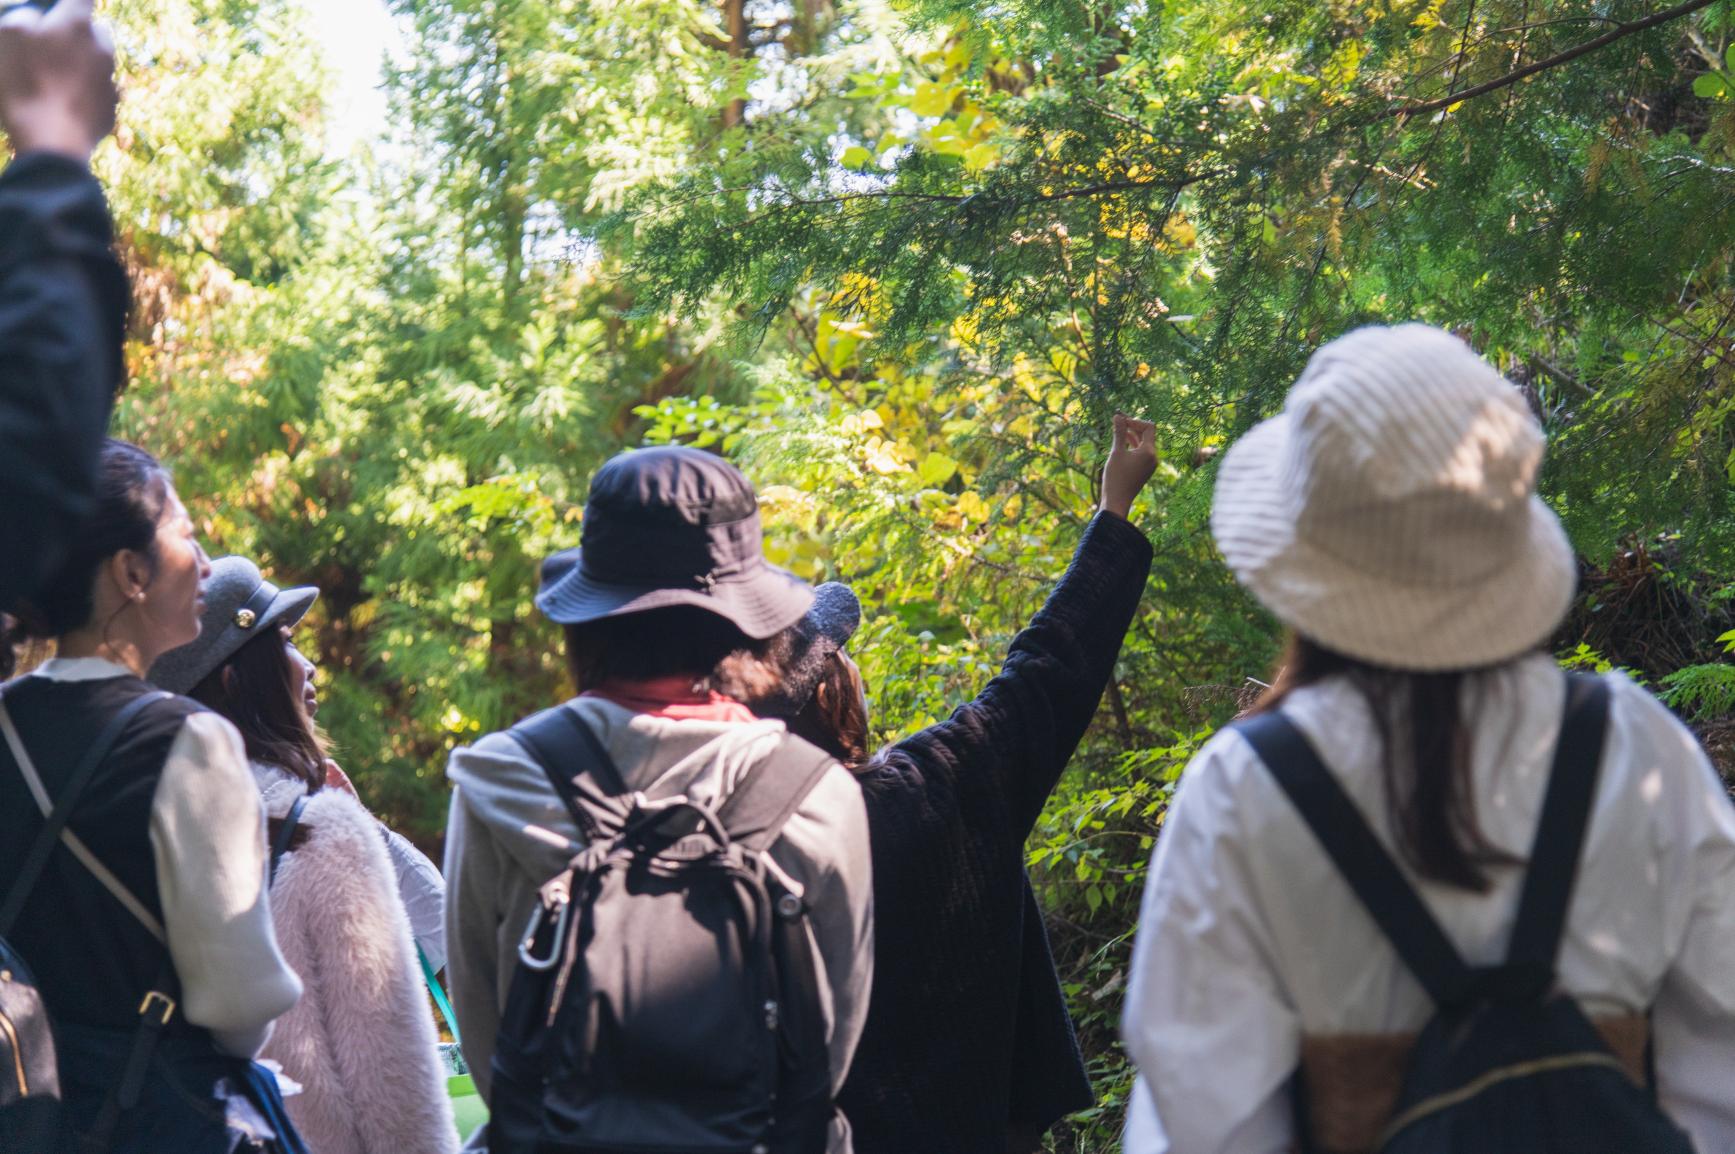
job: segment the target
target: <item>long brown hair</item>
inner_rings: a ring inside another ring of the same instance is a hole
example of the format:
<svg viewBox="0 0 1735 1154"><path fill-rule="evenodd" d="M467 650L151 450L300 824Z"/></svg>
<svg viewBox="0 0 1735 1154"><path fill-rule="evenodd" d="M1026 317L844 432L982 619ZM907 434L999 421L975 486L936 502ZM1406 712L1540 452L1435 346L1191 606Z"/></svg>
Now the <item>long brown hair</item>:
<svg viewBox="0 0 1735 1154"><path fill-rule="evenodd" d="M840 650L828 658L813 692L799 713L787 721L789 731L826 751L852 772L860 771L868 762L868 721L863 680L858 669Z"/></svg>
<svg viewBox="0 0 1735 1154"><path fill-rule="evenodd" d="M1381 760L1387 806L1401 856L1423 877L1480 894L1490 887L1489 867L1517 864L1519 859L1489 841L1477 821L1470 771L1471 733L1459 711L1464 674L1458 671L1425 673L1399 671L1350 658L1299 635L1292 635L1272 683L1248 712L1261 713L1276 709L1290 693L1336 675L1345 675L1369 703L1384 753ZM1397 731L1408 729L1409 758L1398 756Z"/></svg>
<svg viewBox="0 0 1735 1154"><path fill-rule="evenodd" d="M294 691L294 670L283 632L273 628L248 641L227 660L194 687L187 695L212 709L235 725L242 736L249 759L286 769L304 781L310 794L319 791L325 780L326 741Z"/></svg>

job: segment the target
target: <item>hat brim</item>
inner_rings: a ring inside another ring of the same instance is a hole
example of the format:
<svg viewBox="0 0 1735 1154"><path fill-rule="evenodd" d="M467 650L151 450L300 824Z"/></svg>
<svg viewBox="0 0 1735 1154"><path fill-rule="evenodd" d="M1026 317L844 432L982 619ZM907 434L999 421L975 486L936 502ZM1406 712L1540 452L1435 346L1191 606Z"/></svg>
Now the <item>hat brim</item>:
<svg viewBox="0 0 1735 1154"><path fill-rule="evenodd" d="M223 622L218 637L210 638L203 635L196 641L159 659L150 672L150 680L161 688L183 695L189 692L247 643L277 627L293 627L301 621L319 596L318 587L297 587L282 590L249 627L243 628L231 618Z"/></svg>
<svg viewBox="0 0 1735 1154"><path fill-rule="evenodd" d="M797 623L813 603L813 588L791 573L764 562L740 575L720 580L708 589L655 587L610 584L594 580L584 572L578 550L572 550L575 562L553 583L545 586L535 597L536 607L557 624L572 625L670 607L687 606L711 612L729 621L755 641L768 638Z"/></svg>
<svg viewBox="0 0 1735 1154"><path fill-rule="evenodd" d="M1216 484L1210 527L1220 552L1236 576L1281 622L1306 637L1348 657L1402 671L1435 672L1496 665L1536 649L1552 636L1566 616L1576 588L1577 567L1572 546L1556 515L1537 497L1530 497L1526 538L1506 563L1473 583L1405 584L1359 569L1299 538L1290 514L1289 485L1280 473L1292 427L1283 414L1255 427L1224 454Z"/></svg>
<svg viewBox="0 0 1735 1154"><path fill-rule="evenodd" d="M300 623L320 595L317 587L296 587L283 590L252 629L247 631L249 635L257 635L263 628L276 626L292 628Z"/></svg>

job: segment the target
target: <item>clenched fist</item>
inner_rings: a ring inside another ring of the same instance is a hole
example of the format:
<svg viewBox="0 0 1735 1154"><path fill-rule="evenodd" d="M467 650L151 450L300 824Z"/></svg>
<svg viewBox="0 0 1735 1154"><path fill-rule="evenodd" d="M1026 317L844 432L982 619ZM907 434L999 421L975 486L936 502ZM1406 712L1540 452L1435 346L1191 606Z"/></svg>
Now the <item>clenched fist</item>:
<svg viewBox="0 0 1735 1154"><path fill-rule="evenodd" d="M1132 503L1153 475L1158 463L1154 445L1154 426L1151 422L1135 419L1123 413L1115 413L1113 444L1103 471L1101 509L1124 518L1128 516Z"/></svg>
<svg viewBox="0 0 1735 1154"><path fill-rule="evenodd" d="M114 50L107 29L93 21L93 0L60 0L47 14L33 7L12 7L0 19L0 122L17 153L52 152L86 163L96 146L114 128L118 95L114 79Z"/></svg>

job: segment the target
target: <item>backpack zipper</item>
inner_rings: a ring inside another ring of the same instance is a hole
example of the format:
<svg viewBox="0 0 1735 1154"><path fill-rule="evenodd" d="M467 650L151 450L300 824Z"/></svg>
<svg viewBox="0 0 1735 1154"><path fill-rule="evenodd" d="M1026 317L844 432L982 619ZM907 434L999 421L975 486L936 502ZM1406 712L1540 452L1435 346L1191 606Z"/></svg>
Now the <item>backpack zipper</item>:
<svg viewBox="0 0 1735 1154"><path fill-rule="evenodd" d="M28 1097L29 1091L17 1033L11 1020L4 1012L0 1010L0 1029L6 1036L12 1053L16 1078L21 1096Z"/></svg>

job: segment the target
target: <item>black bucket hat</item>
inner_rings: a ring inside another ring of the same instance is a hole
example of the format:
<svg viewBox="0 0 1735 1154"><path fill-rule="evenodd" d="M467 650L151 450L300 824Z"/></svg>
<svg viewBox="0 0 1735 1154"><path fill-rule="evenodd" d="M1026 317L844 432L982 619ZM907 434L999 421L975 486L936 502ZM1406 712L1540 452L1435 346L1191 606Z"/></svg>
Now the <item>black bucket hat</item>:
<svg viewBox="0 0 1735 1154"><path fill-rule="evenodd" d="M194 641L160 656L148 672L149 682L180 695L189 692L249 641L280 626L297 625L317 598L320 590L312 586L282 589L264 578L253 562L241 556L229 556L213 560L211 573L202 590L205 605L200 636Z"/></svg>
<svg viewBox="0 0 1735 1154"><path fill-rule="evenodd" d="M797 577L764 561L757 493L741 472L717 456L687 447L660 447L629 451L612 458L593 477L584 513L580 547L556 554L543 563L537 607L557 624L572 625L672 606L692 606L720 615L753 639L767 639L800 620L813 601L813 590Z"/></svg>

